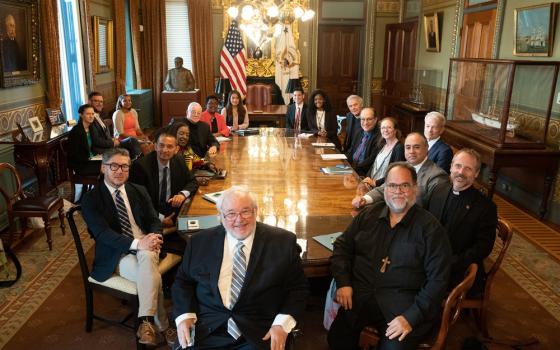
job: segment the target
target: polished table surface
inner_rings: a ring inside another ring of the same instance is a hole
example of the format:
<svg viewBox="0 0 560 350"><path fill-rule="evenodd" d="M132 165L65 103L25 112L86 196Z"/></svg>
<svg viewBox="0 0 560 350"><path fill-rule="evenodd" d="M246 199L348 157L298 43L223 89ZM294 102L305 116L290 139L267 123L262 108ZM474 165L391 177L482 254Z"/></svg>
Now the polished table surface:
<svg viewBox="0 0 560 350"><path fill-rule="evenodd" d="M311 142L328 142L314 137L307 139L294 138L291 131L273 128L262 128L259 135L242 137L234 135L231 141L222 143L220 151L215 160L217 167L228 170L227 177L223 180L212 180L208 186L201 186L188 211L188 217L217 214L214 204L202 198L202 194L225 190L233 185L246 185L258 197L258 221L283 228L296 233L298 238L307 239L307 251L304 257L304 266L307 277L329 275L328 260L331 252L311 238L316 235L327 234L344 230L351 220L352 207L351 201L355 193L356 175L327 175L320 172L321 167L333 166L344 162L340 160L325 161L321 159L320 153L335 153L334 149L322 149L312 147Z"/></svg>

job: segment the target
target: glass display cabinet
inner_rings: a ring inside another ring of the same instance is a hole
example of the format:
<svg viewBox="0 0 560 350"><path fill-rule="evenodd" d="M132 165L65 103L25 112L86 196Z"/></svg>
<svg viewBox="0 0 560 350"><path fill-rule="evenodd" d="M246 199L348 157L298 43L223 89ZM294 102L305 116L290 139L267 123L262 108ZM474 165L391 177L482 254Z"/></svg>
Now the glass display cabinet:
<svg viewBox="0 0 560 350"><path fill-rule="evenodd" d="M541 149L546 148L546 138L554 100L560 62L550 61L540 61L469 59L452 58L450 63L445 111L448 120L446 127L496 148ZM528 113L539 118L526 118Z"/></svg>

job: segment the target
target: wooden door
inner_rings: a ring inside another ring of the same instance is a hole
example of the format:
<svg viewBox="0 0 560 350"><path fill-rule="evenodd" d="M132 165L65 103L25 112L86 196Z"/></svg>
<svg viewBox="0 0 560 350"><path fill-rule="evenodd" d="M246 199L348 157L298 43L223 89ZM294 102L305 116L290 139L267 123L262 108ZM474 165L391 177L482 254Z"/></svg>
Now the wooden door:
<svg viewBox="0 0 560 350"><path fill-rule="evenodd" d="M491 58L494 39L494 35L496 16L496 9L492 9L483 11L466 13L463 18L463 24L461 35L460 57L467 58ZM471 112L478 110L481 102L480 97L481 85L484 81L484 71L477 65L461 65L457 71L458 75L457 83L459 87L456 91L459 91L455 98L454 115L454 119L465 119L469 120L471 117ZM463 77L468 77L468 79L463 79ZM477 76L477 80L472 78Z"/></svg>
<svg viewBox="0 0 560 350"><path fill-rule="evenodd" d="M337 114L343 115L348 112L346 102L346 98L352 94L359 94L361 82L359 80L359 73L361 38L362 27L354 25L319 25L317 68L318 73L317 80L317 88L324 90L329 97L332 105Z"/></svg>
<svg viewBox="0 0 560 350"><path fill-rule="evenodd" d="M392 107L407 99L410 93L413 83L416 53L416 42L418 26L418 21L390 24L386 25L383 72L383 89L382 104L381 111L377 111L379 116L385 116L392 115Z"/></svg>

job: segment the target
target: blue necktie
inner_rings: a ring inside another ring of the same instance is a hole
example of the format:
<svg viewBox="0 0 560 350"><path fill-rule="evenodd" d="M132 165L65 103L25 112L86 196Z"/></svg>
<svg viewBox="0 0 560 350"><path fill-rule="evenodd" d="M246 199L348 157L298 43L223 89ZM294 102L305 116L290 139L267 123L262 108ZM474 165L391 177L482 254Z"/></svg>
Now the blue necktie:
<svg viewBox="0 0 560 350"><path fill-rule="evenodd" d="M232 309L236 302L239 296L243 284L246 271L246 259L244 251L243 253L244 242L237 242L236 249L233 257L232 280L230 298L230 309ZM234 339L238 339L241 335L241 332L237 326L233 318L228 318L228 327L227 331Z"/></svg>
<svg viewBox="0 0 560 350"><path fill-rule="evenodd" d="M358 147L355 152L353 156L353 161L359 163L363 161L365 157L365 154L367 142L369 140L370 134L364 131L364 135L362 137L360 145Z"/></svg>
<svg viewBox="0 0 560 350"><path fill-rule="evenodd" d="M131 228L130 220L129 219L127 210L119 189L115 190L115 199L119 222L121 229L122 233L127 236L134 238Z"/></svg>

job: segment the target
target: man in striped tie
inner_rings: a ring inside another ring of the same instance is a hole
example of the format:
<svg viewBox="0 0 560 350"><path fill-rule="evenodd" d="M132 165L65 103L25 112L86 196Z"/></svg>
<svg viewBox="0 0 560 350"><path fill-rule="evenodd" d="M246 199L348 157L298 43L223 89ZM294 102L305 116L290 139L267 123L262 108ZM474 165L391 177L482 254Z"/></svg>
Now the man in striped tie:
<svg viewBox="0 0 560 350"><path fill-rule="evenodd" d="M163 296L161 276L158 270L160 249L163 242L161 236L161 223L148 195L143 187L127 182L129 176L130 162L128 151L120 148L113 148L103 154L101 171L105 177L93 190L86 193L82 201L83 215L89 231L96 241L94 262L91 277L100 282L105 281L116 272L123 277L136 283L138 293L140 326L137 333L141 344L156 345L162 341L162 331L167 342L172 344L176 337L176 331L170 327L163 304Z"/></svg>
<svg viewBox="0 0 560 350"><path fill-rule="evenodd" d="M257 211L256 197L245 188L235 186L225 191L216 205L222 225L194 234L188 244L172 290L175 321L178 328L178 343L175 348L193 346L198 349L283 349L288 335L294 327L304 310L308 288L301 264L300 251L295 234L256 221Z"/></svg>

